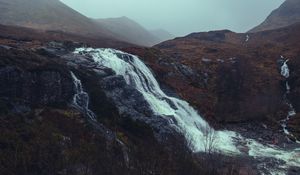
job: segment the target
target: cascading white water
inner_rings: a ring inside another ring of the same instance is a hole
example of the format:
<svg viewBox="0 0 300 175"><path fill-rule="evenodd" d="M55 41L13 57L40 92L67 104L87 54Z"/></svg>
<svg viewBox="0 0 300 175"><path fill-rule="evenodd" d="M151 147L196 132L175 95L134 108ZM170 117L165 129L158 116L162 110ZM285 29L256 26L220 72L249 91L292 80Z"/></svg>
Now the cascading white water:
<svg viewBox="0 0 300 175"><path fill-rule="evenodd" d="M96 117L94 113L89 109L89 97L88 93L84 91L82 85L81 81L77 78L73 72L71 72L71 75L74 83L75 89L75 95L73 97L73 102L72 102L75 107L87 115L92 121L96 121Z"/></svg>
<svg viewBox="0 0 300 175"><path fill-rule="evenodd" d="M285 60L287 61L284 61L283 65L281 67L281 75L285 77L285 78L289 78L290 74L289 68L287 64L287 62L290 60Z"/></svg>
<svg viewBox="0 0 300 175"><path fill-rule="evenodd" d="M248 36L247 34L246 37L245 42L248 42L250 38L249 34Z"/></svg>
<svg viewBox="0 0 300 175"><path fill-rule="evenodd" d="M237 133L230 131L216 131L210 127L208 123L185 101L172 97L167 96L160 88L158 83L151 72L143 62L136 56L125 53L117 50L109 49L77 48L74 53L77 54L88 55L100 66L104 66L113 69L117 75L123 76L127 83L137 89L142 94L149 104L154 112L168 120L170 125L174 127L178 132L182 133L190 144L191 149L196 152L202 152L206 151L206 143L204 143L207 138L207 131L213 132L215 136L214 146L214 150L228 155L245 154L257 158L273 158L282 160L286 162L285 166L300 166L300 154L299 150L295 150L285 151L272 145L266 146L259 143L254 140L244 138ZM242 152L238 149L242 144L250 150L247 152ZM282 167L273 169L278 174Z"/></svg>
<svg viewBox="0 0 300 175"><path fill-rule="evenodd" d="M300 143L297 139L288 129L288 123L290 119L296 115L296 112L292 104L288 99L287 96L290 92L290 86L288 80L288 79L290 76L290 72L287 62L288 64L289 59L285 60L282 66L281 67L281 74L286 80L285 79L286 88L286 92L284 96L285 96L286 104L288 105L289 109L287 116L284 120L281 121L281 125L285 134L290 137L294 139L298 143ZM283 59L285 59L282 55L281 57Z"/></svg>
<svg viewBox="0 0 300 175"><path fill-rule="evenodd" d="M135 56L124 53L120 51L109 49L99 49L95 50L90 48L83 49L77 49L75 53L79 53L83 51L87 51L93 57L94 61L103 66L113 69L118 75L122 75L128 84L135 87L140 92L141 92L155 113L164 117L168 120L172 126L184 134L192 147L192 151L205 151L205 144L200 141L204 141L207 134L207 131L210 127L206 121L202 119L194 109L186 102L177 98L169 97L161 90L158 83L151 72L141 60ZM225 152L235 154L239 152L231 139L236 136L234 132L223 131L221 132L215 132L215 137L219 139L215 143L216 149ZM173 118L168 116L174 116L176 121L172 121ZM211 129L210 132L214 132Z"/></svg>
<svg viewBox="0 0 300 175"><path fill-rule="evenodd" d="M89 108L89 97L88 93L83 90L83 87L81 81L77 78L73 72L70 72L72 77L75 88L75 93L73 97L72 105L74 105L78 110L82 112L93 122L94 126L98 126L97 128L103 133L106 135L106 138L111 139L115 139L117 143L121 146L124 159L126 166L129 167L129 158L126 145L120 140L118 138L112 137L113 133L112 135L111 131L106 128L101 124L97 122L96 116Z"/></svg>

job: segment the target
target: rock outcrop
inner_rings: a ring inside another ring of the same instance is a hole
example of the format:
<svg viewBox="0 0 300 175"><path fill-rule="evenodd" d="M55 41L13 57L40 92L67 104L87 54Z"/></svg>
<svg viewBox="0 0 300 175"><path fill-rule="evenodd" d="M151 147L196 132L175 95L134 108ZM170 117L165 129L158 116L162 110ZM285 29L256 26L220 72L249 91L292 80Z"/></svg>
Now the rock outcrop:
<svg viewBox="0 0 300 175"><path fill-rule="evenodd" d="M9 99L22 99L26 103L33 105L40 105L61 104L65 104L70 102L73 95L73 83L69 76L64 77L61 73L56 70L31 70L29 71L19 70L15 67L5 67L0 69L0 73L1 81L0 79L1 88L1 97Z"/></svg>

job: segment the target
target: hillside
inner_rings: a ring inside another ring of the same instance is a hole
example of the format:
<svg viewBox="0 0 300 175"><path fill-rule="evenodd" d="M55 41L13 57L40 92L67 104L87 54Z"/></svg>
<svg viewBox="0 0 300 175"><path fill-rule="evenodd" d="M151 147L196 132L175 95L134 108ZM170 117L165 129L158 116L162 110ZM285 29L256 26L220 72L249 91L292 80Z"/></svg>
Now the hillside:
<svg viewBox="0 0 300 175"><path fill-rule="evenodd" d="M0 0L0 175L300 175L300 36L300 22L294 22L287 26L250 33L237 33L227 30L192 33L183 37L175 37L161 29L150 31L127 17L92 20L64 5L60 0ZM106 8L105 2L100 2L101 7L95 5L96 11L107 10L115 13L122 4L115 8ZM287 0L285 4L290 3L297 3L292 0ZM291 12L290 17L298 12ZM134 3L133 8L139 7Z"/></svg>
<svg viewBox="0 0 300 175"><path fill-rule="evenodd" d="M30 28L11 26L1 25L0 23L0 36L2 39L9 40L24 41L24 42L28 41L29 45L29 47L32 47L31 43L38 44L45 42L57 41L64 42L74 42L83 44L88 46L97 47L101 47L106 48L108 47L113 48L117 48L133 46L135 45L131 44L117 40L104 37L102 37L94 36L96 37L77 35L75 34L58 31L48 31L38 30Z"/></svg>
<svg viewBox="0 0 300 175"><path fill-rule="evenodd" d="M132 20L126 17L121 17L119 18L98 19L96 21L102 26L113 33L116 36L128 42L144 46L151 46L155 44L158 44L161 40L139 24Z"/></svg>
<svg viewBox="0 0 300 175"><path fill-rule="evenodd" d="M211 155L207 158L201 155L195 155L188 149L184 139L164 118L160 117L151 110L146 100L138 90L126 84L124 79L109 68L96 63L93 57L73 53L75 47L83 47L90 43L65 42L55 41L50 42L53 36L43 32L30 29L1 26L1 31L7 30L0 35L0 133L0 174L10 174L14 175L25 174L57 174L92 175L96 174L123 175L159 174L168 175L181 174L185 173L190 175L209 174L226 174L231 171L244 171L251 175L256 174L256 170L251 168L251 158L234 158L222 156L222 160L218 159ZM122 53L114 57L131 60L132 56ZM101 54L105 57L114 54L110 48L111 54ZM236 167L234 161L242 162ZM93 115L97 120L91 120Z"/></svg>
<svg viewBox="0 0 300 175"><path fill-rule="evenodd" d="M57 0L0 0L0 23L6 25L13 25L27 27L36 29L56 31L55 30L77 34L97 36L113 38L113 35L107 30L98 25L91 20Z"/></svg>
<svg viewBox="0 0 300 175"><path fill-rule="evenodd" d="M167 91L174 92L198 109L204 117L217 127L225 127L229 124L236 123L248 123L252 128L248 128L247 133L257 130L263 130L261 123L265 123L268 127L273 128L276 134L281 128L277 121L284 119L289 110L284 98L285 90L285 79L280 74L280 68L282 60L281 55L282 55L290 60L288 64L291 70L291 77L289 80L291 87L291 91L288 97L292 102L296 111L300 111L299 100L296 99L299 97L299 85L300 76L297 71L300 67L298 59L300 51L299 46L300 41L298 37L300 29L300 23L293 26L276 30L262 32L251 34L241 34L232 32L228 30L198 33L194 33L184 37L164 42L149 50L137 48L126 49L126 51L139 55L152 69L156 74L162 85ZM289 124L300 138L298 125L300 121L298 116ZM260 136L270 141L275 136Z"/></svg>
<svg viewBox="0 0 300 175"><path fill-rule="evenodd" d="M286 0L280 7L272 12L266 19L266 20L256 27L250 30L249 32L256 32L260 31L269 30L275 29L288 26L295 23L300 22L300 1L298 0Z"/></svg>
<svg viewBox="0 0 300 175"><path fill-rule="evenodd" d="M153 35L160 39L160 43L161 42L168 40L176 38L175 37L175 36L171 34L167 31L163 29L157 29L155 30L150 30L150 31L152 34Z"/></svg>

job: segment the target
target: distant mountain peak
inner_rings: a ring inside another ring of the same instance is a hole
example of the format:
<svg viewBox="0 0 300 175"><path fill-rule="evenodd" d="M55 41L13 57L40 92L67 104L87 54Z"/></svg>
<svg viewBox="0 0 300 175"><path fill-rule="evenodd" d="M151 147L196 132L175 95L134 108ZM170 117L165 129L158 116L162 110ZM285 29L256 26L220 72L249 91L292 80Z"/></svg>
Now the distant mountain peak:
<svg viewBox="0 0 300 175"><path fill-rule="evenodd" d="M159 31L155 30L156 31L150 31L145 28L141 25L135 21L125 16L114 18L96 19L96 20L100 25L105 27L106 29L111 31L117 36L118 36L124 40L133 43L140 45L147 46L152 46L161 42L165 40L173 38L170 34L162 29L159 29Z"/></svg>
<svg viewBox="0 0 300 175"><path fill-rule="evenodd" d="M58 0L0 0L0 23L6 25L20 26L43 30L55 30L67 32L77 34L98 36L107 37L113 37L111 33L95 23L91 20L85 16L74 10Z"/></svg>
<svg viewBox="0 0 300 175"><path fill-rule="evenodd" d="M281 6L273 11L266 19L266 20L256 27L250 30L249 32L254 33L252 32L257 32L266 30L270 30L284 27L300 22L300 0L286 0Z"/></svg>
<svg viewBox="0 0 300 175"><path fill-rule="evenodd" d="M168 36L167 32L160 32L160 34L154 33L146 29L141 25L133 20L125 16L115 18L97 19L98 20L91 19L74 10L63 3L59 0L0 0L0 24L12 26L17 26L30 28L47 31L60 31L73 34L92 37L99 37L127 42L138 45L145 46L152 46L172 37Z"/></svg>

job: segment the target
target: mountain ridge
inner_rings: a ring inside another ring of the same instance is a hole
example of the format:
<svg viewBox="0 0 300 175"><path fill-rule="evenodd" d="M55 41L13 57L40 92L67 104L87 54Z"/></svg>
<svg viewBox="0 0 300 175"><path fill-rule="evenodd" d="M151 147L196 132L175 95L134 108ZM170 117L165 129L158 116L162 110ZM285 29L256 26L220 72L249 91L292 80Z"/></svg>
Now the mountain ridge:
<svg viewBox="0 0 300 175"><path fill-rule="evenodd" d="M281 6L276 9L271 12L271 13L262 23L250 30L249 29L249 33L257 32L266 30L270 30L285 27L291 25L295 23L300 22L300 1L296 0L286 0Z"/></svg>
<svg viewBox="0 0 300 175"><path fill-rule="evenodd" d="M111 33L100 26L93 22L88 18L76 11L72 9L60 1L58 0L26 0L26 4L23 0L0 0L2 10L0 12L0 23L6 25L22 26L25 27L43 30L58 30L71 33L77 34L97 36L105 37L110 38L114 38L112 33Z"/></svg>
<svg viewBox="0 0 300 175"><path fill-rule="evenodd" d="M113 40L117 40L120 42L125 42L148 47L157 44L163 40L157 37L138 23L126 17L102 19L95 20L87 17L58 0L0 0L0 24L11 26L17 26L47 31L61 31L65 33L71 33L77 35L81 35L85 37L99 37Z"/></svg>
<svg viewBox="0 0 300 175"><path fill-rule="evenodd" d="M120 38L121 38L126 41L140 45L145 46L152 46L155 44L159 43L161 40L155 36L141 25L131 19L127 17L123 16L123 17L116 18L112 18L96 19L95 21L102 26L113 33Z"/></svg>

